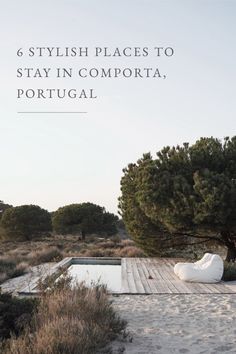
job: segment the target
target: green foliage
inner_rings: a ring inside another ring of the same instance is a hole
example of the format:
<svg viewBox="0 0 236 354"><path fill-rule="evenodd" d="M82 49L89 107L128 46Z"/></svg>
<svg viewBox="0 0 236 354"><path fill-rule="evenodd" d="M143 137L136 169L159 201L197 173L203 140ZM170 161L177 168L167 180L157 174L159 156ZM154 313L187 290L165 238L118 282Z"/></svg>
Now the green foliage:
<svg viewBox="0 0 236 354"><path fill-rule="evenodd" d="M37 301L30 299L21 299L13 297L9 294L0 294L0 340L10 338L11 334L18 336L30 321L33 313L37 306Z"/></svg>
<svg viewBox="0 0 236 354"><path fill-rule="evenodd" d="M0 199L0 221L4 211L9 208L13 206L6 204L2 201Z"/></svg>
<svg viewBox="0 0 236 354"><path fill-rule="evenodd" d="M187 143L182 146L166 147L157 153L157 158L153 159L150 154L146 154L135 164L131 164L125 169L121 182L122 195L119 200L119 205L123 219L128 231L135 241L149 254L160 254L170 247L177 248L181 245L204 242L211 240L226 245L231 251L235 249L231 258L235 258L236 254L235 244L236 234L236 136L231 139L226 138L222 144L218 139L210 138L202 138L191 146Z"/></svg>
<svg viewBox="0 0 236 354"><path fill-rule="evenodd" d="M81 233L83 237L87 234L96 233L100 233L104 232L110 235L116 233L116 224L119 218L113 214L106 212L105 209L99 206L92 203L82 203L80 204L72 204L58 209L53 215L52 224L53 222L53 228L57 233L66 234L74 234Z"/></svg>
<svg viewBox="0 0 236 354"><path fill-rule="evenodd" d="M102 228L102 232L106 233L109 236L114 235L117 231L117 224L119 220L119 218L115 215L111 213L107 212L103 212L102 219L103 217Z"/></svg>
<svg viewBox="0 0 236 354"><path fill-rule="evenodd" d="M13 207L8 209L4 211L1 221L1 225L4 230L6 238L13 240L17 239L20 240L29 240L42 234L50 232L52 227L51 224L51 218L49 212L35 205L22 205L24 206Z"/></svg>
<svg viewBox="0 0 236 354"><path fill-rule="evenodd" d="M224 262L224 271L223 275L222 280L227 281L231 281L236 280L236 263L228 262Z"/></svg>

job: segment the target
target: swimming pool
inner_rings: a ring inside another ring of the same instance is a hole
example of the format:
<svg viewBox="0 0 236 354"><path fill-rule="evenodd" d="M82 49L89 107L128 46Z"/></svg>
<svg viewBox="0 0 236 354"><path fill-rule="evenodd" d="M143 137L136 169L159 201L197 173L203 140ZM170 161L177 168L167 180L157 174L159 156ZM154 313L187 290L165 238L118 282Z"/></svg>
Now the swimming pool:
<svg viewBox="0 0 236 354"><path fill-rule="evenodd" d="M112 264L76 264L70 266L67 271L68 276L72 278L72 286L82 282L87 286L93 286L99 284L106 285L109 292L117 293L121 292L121 265L116 264L110 265Z"/></svg>
<svg viewBox="0 0 236 354"><path fill-rule="evenodd" d="M55 265L45 274L40 275L34 279L25 287L18 292L19 295L27 296L28 295L40 295L41 292L39 288L39 284L43 282L48 276L53 276L56 282L62 275L63 277L62 273L67 272L68 276L72 278L71 282L72 286L78 283L84 282L88 286L93 286L99 284L105 285L110 293L122 293L122 273L121 258L107 257L102 258L98 257L67 257Z"/></svg>

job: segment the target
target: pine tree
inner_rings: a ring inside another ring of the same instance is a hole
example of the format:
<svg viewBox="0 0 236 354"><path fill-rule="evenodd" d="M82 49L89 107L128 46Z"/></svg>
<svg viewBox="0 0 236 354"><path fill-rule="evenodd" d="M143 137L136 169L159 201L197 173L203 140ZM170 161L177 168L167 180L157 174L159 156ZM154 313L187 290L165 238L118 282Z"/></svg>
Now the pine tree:
<svg viewBox="0 0 236 354"><path fill-rule="evenodd" d="M131 164L123 170L124 174L121 181L121 190L122 194L119 200L119 207L128 232L137 243L149 255L159 255L169 247L179 248L185 245L203 243L211 240L228 248L227 260L235 260L236 254L236 136L231 139L225 138L223 142L213 138L202 138L191 146L187 142L182 146L166 147L157 153L157 158L153 159L150 154L146 154L135 164Z"/></svg>

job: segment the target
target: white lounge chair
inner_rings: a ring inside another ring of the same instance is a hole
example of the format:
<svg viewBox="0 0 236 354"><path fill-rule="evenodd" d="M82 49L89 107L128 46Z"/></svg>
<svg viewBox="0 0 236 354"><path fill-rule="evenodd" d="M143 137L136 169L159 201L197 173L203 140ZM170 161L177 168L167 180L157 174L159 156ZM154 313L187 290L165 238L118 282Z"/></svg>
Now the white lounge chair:
<svg viewBox="0 0 236 354"><path fill-rule="evenodd" d="M214 254L206 253L201 260L194 263L177 263L174 267L174 272L181 280L186 281L192 282L211 283L215 283L220 281L222 277L224 268L223 262L222 258L218 255Z"/></svg>
<svg viewBox="0 0 236 354"><path fill-rule="evenodd" d="M194 263L188 263L190 262L186 263L180 262L176 264L175 263L174 269L174 273L178 276L179 276L179 272L182 266L183 265L187 265L191 264L190 265L194 264L197 265L201 265L209 260L210 260L210 259L212 255L211 253L205 253L203 257L198 261Z"/></svg>

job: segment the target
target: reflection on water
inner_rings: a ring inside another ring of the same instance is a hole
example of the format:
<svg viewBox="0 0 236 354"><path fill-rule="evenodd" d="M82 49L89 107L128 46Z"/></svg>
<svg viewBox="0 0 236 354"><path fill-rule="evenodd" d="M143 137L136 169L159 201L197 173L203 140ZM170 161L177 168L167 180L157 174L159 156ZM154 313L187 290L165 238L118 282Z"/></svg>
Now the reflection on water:
<svg viewBox="0 0 236 354"><path fill-rule="evenodd" d="M107 287L107 289L113 292L121 292L121 265L110 265L88 264L77 264L75 265L71 265L68 269L68 275L72 277L72 283L84 282L88 286L92 286L90 285L94 283L105 284Z"/></svg>

